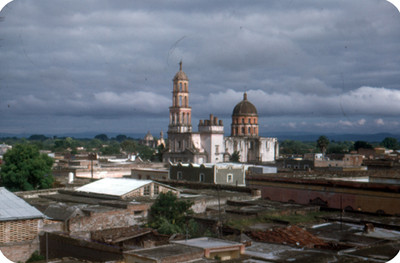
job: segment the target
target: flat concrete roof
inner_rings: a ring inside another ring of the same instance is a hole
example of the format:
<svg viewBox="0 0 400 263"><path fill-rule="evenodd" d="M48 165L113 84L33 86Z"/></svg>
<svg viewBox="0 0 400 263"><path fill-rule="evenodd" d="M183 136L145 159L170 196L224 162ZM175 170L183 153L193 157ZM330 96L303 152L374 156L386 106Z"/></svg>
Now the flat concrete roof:
<svg viewBox="0 0 400 263"><path fill-rule="evenodd" d="M235 242L220 239L205 237L200 237L202 238L197 238L186 240L176 241L172 241L172 243L180 244L195 247L204 249L211 248L217 248L233 246L240 246L243 244Z"/></svg>
<svg viewBox="0 0 400 263"><path fill-rule="evenodd" d="M168 245L160 246L152 248L135 250L125 252L125 254L134 255L155 259L163 259L167 257L182 255L187 254L200 253L204 253L203 250L195 247L190 247L184 246L177 244L170 244Z"/></svg>

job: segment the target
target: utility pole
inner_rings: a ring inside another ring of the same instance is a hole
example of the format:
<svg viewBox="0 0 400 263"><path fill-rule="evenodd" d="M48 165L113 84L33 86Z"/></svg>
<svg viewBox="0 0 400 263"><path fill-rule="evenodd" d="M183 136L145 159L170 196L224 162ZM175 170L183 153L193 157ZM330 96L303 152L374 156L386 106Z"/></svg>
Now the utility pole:
<svg viewBox="0 0 400 263"><path fill-rule="evenodd" d="M217 185L217 189L218 203L218 212L219 216L218 225L218 237L221 238L222 234L222 225L221 212L220 195L220 185Z"/></svg>

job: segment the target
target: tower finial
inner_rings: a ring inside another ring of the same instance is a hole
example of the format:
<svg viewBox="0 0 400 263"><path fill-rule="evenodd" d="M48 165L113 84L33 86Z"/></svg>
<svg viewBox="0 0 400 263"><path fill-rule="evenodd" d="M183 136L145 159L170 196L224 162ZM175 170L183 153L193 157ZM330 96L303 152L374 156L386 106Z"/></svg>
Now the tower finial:
<svg viewBox="0 0 400 263"><path fill-rule="evenodd" d="M243 96L243 100L247 100L247 93L245 92Z"/></svg>
<svg viewBox="0 0 400 263"><path fill-rule="evenodd" d="M182 71L182 59L179 64L180 66L180 71Z"/></svg>

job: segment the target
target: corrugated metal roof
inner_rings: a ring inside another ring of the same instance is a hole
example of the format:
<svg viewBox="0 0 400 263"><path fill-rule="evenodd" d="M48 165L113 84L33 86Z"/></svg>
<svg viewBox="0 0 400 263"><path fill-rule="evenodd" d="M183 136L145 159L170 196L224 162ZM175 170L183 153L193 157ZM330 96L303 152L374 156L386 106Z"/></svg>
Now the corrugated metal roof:
<svg viewBox="0 0 400 263"><path fill-rule="evenodd" d="M151 180L141 180L122 178L105 178L88 184L76 189L75 191L92 193L109 195L114 196L122 196L128 193L152 182Z"/></svg>
<svg viewBox="0 0 400 263"><path fill-rule="evenodd" d="M42 218L46 217L41 212L34 207L30 205L22 199L20 198L3 187L0 187L0 221L23 220L27 219Z"/></svg>

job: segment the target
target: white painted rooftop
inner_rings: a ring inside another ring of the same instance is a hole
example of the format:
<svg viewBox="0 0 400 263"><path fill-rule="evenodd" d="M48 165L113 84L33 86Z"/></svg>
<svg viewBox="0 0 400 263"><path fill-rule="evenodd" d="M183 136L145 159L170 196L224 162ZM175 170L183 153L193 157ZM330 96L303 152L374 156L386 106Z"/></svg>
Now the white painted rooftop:
<svg viewBox="0 0 400 263"><path fill-rule="evenodd" d="M100 180L93 182L83 186L76 189L76 191L83 192L93 193L98 194L102 194L114 196L122 196L130 192L146 185L152 182L151 180L140 180L124 178L105 178Z"/></svg>
<svg viewBox="0 0 400 263"><path fill-rule="evenodd" d="M5 188L0 186L0 221L22 220L40 218L45 218L44 214L26 202L21 198L12 193Z"/></svg>

